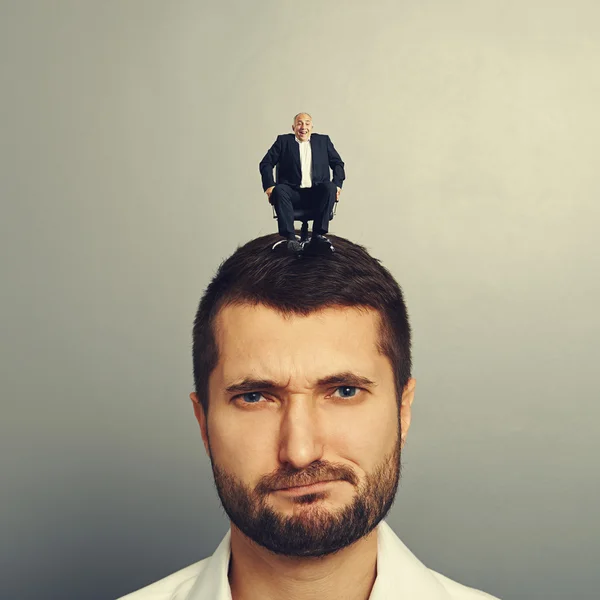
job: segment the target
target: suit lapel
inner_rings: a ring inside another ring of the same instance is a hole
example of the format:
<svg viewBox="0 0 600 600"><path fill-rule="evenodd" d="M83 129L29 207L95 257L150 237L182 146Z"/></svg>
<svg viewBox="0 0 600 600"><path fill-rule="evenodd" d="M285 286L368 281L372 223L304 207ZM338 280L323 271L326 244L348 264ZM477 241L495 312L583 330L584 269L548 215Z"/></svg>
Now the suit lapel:
<svg viewBox="0 0 600 600"><path fill-rule="evenodd" d="M316 148L317 144L315 142L316 138L312 134L310 139L311 153L311 175L313 179L315 175L315 158Z"/></svg>
<svg viewBox="0 0 600 600"><path fill-rule="evenodd" d="M292 145L291 150L293 158L297 171L301 173L301 164L300 159L299 144L296 139L294 134L292 134L291 143Z"/></svg>
<svg viewBox="0 0 600 600"><path fill-rule="evenodd" d="M320 165L320 149L319 138L312 133L310 140L311 146L311 169L312 179L314 180L317 175L318 170L314 167L317 165Z"/></svg>

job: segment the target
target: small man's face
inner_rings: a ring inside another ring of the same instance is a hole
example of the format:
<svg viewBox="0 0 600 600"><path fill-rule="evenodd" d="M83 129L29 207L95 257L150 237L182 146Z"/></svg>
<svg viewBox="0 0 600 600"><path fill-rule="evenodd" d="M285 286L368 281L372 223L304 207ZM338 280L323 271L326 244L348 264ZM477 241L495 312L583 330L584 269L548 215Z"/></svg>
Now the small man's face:
<svg viewBox="0 0 600 600"><path fill-rule="evenodd" d="M292 129L296 136L300 141L307 141L310 137L313 128L312 121L309 115L305 114L299 114L296 118L292 127Z"/></svg>
<svg viewBox="0 0 600 600"><path fill-rule="evenodd" d="M328 308L303 316L285 316L266 306L237 305L224 308L217 318L216 331L220 358L209 380L209 407L207 420L199 404L194 405L211 461L220 498L233 524L252 539L273 551L292 556L322 556L357 540L347 538L351 528L356 539L368 533L390 507L398 485L400 449L400 421L393 373L389 360L378 351L379 315L373 310L342 307ZM408 430L414 386L412 379L403 392L402 435Z"/></svg>

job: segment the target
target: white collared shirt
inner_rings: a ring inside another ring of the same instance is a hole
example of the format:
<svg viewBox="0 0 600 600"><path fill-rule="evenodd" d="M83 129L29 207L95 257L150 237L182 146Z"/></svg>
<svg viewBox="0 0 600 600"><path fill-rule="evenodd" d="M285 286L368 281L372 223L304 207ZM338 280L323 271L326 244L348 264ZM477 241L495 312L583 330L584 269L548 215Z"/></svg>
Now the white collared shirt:
<svg viewBox="0 0 600 600"><path fill-rule="evenodd" d="M376 580L368 600L498 600L488 594L459 584L429 569L414 556L384 521L377 526L378 546ZM228 581L228 572L230 557L230 532L229 530L212 556L174 573L157 582L121 598L118 600L232 600L231 592Z"/></svg>
<svg viewBox="0 0 600 600"><path fill-rule="evenodd" d="M299 146L301 169L302 176L300 186L302 188L307 188L312 187L312 152L310 140L302 141L295 137L295 139Z"/></svg>

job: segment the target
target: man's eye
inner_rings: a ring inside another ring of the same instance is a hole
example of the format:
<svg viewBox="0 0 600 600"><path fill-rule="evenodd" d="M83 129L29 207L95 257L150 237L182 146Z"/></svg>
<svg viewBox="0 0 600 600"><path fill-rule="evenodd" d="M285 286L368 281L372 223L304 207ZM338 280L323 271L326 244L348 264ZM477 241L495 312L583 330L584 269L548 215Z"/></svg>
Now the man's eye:
<svg viewBox="0 0 600 600"><path fill-rule="evenodd" d="M341 386L336 389L336 393L339 393L339 397L344 398L351 398L355 396L359 392L359 388L354 386Z"/></svg>
<svg viewBox="0 0 600 600"><path fill-rule="evenodd" d="M262 397L263 397L261 393L259 392L248 392L250 393L245 393L240 395L239 397L242 402L249 404L253 404L259 402Z"/></svg>

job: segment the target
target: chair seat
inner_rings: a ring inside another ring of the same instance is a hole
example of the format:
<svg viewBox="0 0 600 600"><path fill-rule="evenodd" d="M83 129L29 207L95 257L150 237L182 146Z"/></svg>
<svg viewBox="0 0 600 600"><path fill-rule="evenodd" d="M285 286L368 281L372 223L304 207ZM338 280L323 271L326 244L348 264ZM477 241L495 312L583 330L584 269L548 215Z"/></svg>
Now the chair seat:
<svg viewBox="0 0 600 600"><path fill-rule="evenodd" d="M303 208L294 208L294 220L299 221L313 220L317 215L315 209ZM333 209L330 214L330 221L333 217Z"/></svg>
<svg viewBox="0 0 600 600"><path fill-rule="evenodd" d="M294 220L304 222L308 221L313 220L317 217L315 210L310 208L294 208ZM335 214L338 200L336 200L333 207L331 213L330 211L329 219L332 220ZM273 218L277 218L276 212L274 207L272 204L273 214Z"/></svg>

